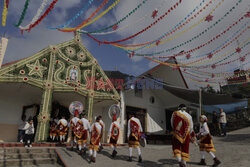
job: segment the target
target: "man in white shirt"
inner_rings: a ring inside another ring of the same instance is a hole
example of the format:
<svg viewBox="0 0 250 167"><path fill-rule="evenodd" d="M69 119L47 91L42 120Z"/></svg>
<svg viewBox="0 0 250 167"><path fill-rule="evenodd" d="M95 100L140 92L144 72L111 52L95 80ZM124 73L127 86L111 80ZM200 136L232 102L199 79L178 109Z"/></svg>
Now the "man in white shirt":
<svg viewBox="0 0 250 167"><path fill-rule="evenodd" d="M101 139L101 135L102 127L99 122L100 121L100 117L97 117L96 120L96 122L92 124L91 128L90 129L90 133L91 133L89 149L90 158L90 162L94 162L95 164L96 160L96 157L97 151L99 148L99 144Z"/></svg>
<svg viewBox="0 0 250 167"><path fill-rule="evenodd" d="M89 120L86 119L86 113L82 114L82 116L81 121L83 125L83 133L82 138L83 150L83 154L86 154L86 150L87 150L86 146L88 135L89 130L90 132L90 125Z"/></svg>
<svg viewBox="0 0 250 167"><path fill-rule="evenodd" d="M26 115L23 115L21 120L19 121L18 126L18 142L24 143L23 142L23 141L25 133L24 127L26 123L25 119L26 121Z"/></svg>
<svg viewBox="0 0 250 167"><path fill-rule="evenodd" d="M226 113L222 110L224 109L220 108L220 116L219 121L221 128L221 130L223 134L223 136L226 136L226 122L227 124Z"/></svg>
<svg viewBox="0 0 250 167"><path fill-rule="evenodd" d="M138 162L142 162L141 150L139 146L140 145L139 142L141 137L141 133L143 132L140 120L137 118L135 118L135 113L132 113L128 122L128 133L127 135L129 147L129 160L131 163L132 159L132 148L137 148L138 154L139 157Z"/></svg>
<svg viewBox="0 0 250 167"><path fill-rule="evenodd" d="M195 135L195 133L193 131L193 123L191 115L189 115L186 111L186 105L182 104L179 105L179 110L173 112L171 120L171 125L173 129L172 150L173 148L174 156L178 158L177 159L180 167L186 167L186 161L189 161L189 147L190 139L191 135L193 138Z"/></svg>
<svg viewBox="0 0 250 167"><path fill-rule="evenodd" d="M25 147L32 147L32 144L34 132L34 129L33 120L31 116L26 123L24 127L25 133Z"/></svg>
<svg viewBox="0 0 250 167"><path fill-rule="evenodd" d="M114 158L115 158L117 153L116 149L117 145L117 142L119 138L119 136L120 130L119 132L120 126L117 120L116 116L114 116L113 119L113 121L111 125L109 130L108 135L109 142L111 146L113 151L112 156Z"/></svg>

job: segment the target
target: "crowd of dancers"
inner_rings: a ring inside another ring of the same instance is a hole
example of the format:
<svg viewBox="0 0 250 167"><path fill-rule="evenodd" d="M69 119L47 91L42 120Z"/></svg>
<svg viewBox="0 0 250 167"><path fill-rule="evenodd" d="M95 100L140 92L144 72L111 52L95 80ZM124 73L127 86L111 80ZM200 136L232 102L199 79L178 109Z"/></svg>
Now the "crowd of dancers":
<svg viewBox="0 0 250 167"><path fill-rule="evenodd" d="M190 142L199 145L201 157L201 162L200 160L199 165L206 165L205 156L205 152L209 153L214 160L213 167L217 167L221 163L214 153L215 151L212 139L207 123L207 118L204 114L200 116L200 128L199 133L195 133L193 129L193 121L191 115L186 111L186 107L184 104L180 104L178 111L173 112L171 119L171 125L173 129L172 147L174 155L177 159L180 167L186 167L186 162L189 161L189 146ZM74 116L68 124L64 117L56 123L51 125L50 134L51 139L54 140L57 133L59 136L60 142L64 142L69 128L69 132L71 139L71 149L73 150L74 146L76 146L79 154L82 155L86 155L89 150L89 162L96 162L97 151L101 151L103 149L102 144L102 140L104 132L105 126L101 116L96 117L95 122L91 125L85 114L82 114L80 119L79 113L76 111ZM143 131L140 120L136 117L136 113L133 113L130 117L128 121L128 132L127 134L129 150L129 156L128 161L132 161L132 152L133 148L136 148L138 152L138 162L142 162L142 155L140 147L140 142ZM118 121L116 117L114 116L108 132L108 142L113 149L112 156L115 160L117 153L117 142L119 138L120 130L120 126ZM89 141L87 144L88 137L89 135Z"/></svg>
<svg viewBox="0 0 250 167"><path fill-rule="evenodd" d="M102 116L97 116L95 120L91 126L89 121L86 117L85 113L80 114L76 111L73 118L69 122L63 117L58 121L54 120L51 122L50 131L50 138L53 142L58 138L61 143L65 142L66 135L69 135L71 142L71 151L76 146L79 155L83 156L87 154L87 151L89 151L89 162L96 162L97 152L102 150L103 148L102 144L102 140L104 136L105 125L102 119ZM139 141L140 141L143 130L139 119L135 117L135 114L131 114L130 118L128 122L128 136L129 152L129 161L132 161L132 148L136 148L138 152L138 162L142 162L141 150ZM113 151L112 156L115 160L117 153L117 142L119 138L120 132L120 125L115 115L114 115L112 119L113 120L110 126L108 133L108 142L111 147ZM89 143L87 141L89 137Z"/></svg>

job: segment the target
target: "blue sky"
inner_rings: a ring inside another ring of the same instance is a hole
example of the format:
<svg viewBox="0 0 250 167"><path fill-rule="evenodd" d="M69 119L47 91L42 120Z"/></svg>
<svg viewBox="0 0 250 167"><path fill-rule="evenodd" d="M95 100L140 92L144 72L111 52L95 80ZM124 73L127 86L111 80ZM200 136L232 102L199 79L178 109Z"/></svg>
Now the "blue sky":
<svg viewBox="0 0 250 167"><path fill-rule="evenodd" d="M26 0L17 0L15 1L10 1L7 18L7 23L6 27L0 26L0 34L6 32L8 37L10 37L9 43L4 61L4 63L30 56L48 46L72 39L74 33L63 33L56 30L51 30L46 27L50 26L55 27L64 24L76 14L79 10L85 6L88 0L59 0L54 9L40 24L29 32L25 32L21 35L20 30L12 25L17 23ZM138 75L151 68L157 64L144 59L140 57L129 58L124 51L104 44L100 46L95 41L82 34L82 42L98 61L104 70L118 70L127 74ZM118 26L123 27L147 15L150 15L145 19L114 34L102 36L95 36L96 38L114 41L125 38L141 30L149 25L155 20L150 17L153 10L157 8L159 12L158 16L162 15L165 11L177 1L161 0L148 0L148 2L144 5L133 15L132 15ZM122 44L135 44L149 41L158 37L163 33L167 32L181 20L201 2L201 0L186 0L181 3L178 8L157 24L147 31L133 39ZM190 50L201 43L205 43L212 37L220 32L235 21L247 11L249 11L249 7L248 0L243 0L234 12L232 12L230 16L223 20L222 24L217 25L214 29L188 45L162 56L168 56L172 54L177 53L182 50ZM83 29L87 31L93 31L111 25L123 17L143 0L121 0L117 6L99 20ZM149 53L172 47L180 43L189 39L198 34L214 22L209 23L205 22L188 32L178 38L160 46L143 50L138 53ZM242 24L237 25L231 31L212 44L194 53L195 55L199 55L215 48L229 38L232 33L239 29ZM24 26L30 22L41 4L42 0L30 0L30 5L28 9L27 14L22 24ZM225 0L222 4L214 13L214 21L222 16L239 0ZM104 0L95 0L89 9L85 12L75 21L69 27L74 27L86 19ZM195 19L185 26L183 30L207 15L221 0L213 0L213 3L202 13ZM240 66L240 62L236 62L213 70L209 69L210 72L231 72ZM219 54L223 54L236 47L238 43L234 43ZM199 84L188 81L188 84L195 88L200 87ZM249 35L245 35L239 38L240 42L249 38ZM115 1L110 0L108 4L104 6L104 10ZM249 46L241 52L244 54L249 52ZM2 13L3 3L0 3L0 11ZM250 69L248 65L243 67L243 69ZM205 0L205 4L209 1Z"/></svg>

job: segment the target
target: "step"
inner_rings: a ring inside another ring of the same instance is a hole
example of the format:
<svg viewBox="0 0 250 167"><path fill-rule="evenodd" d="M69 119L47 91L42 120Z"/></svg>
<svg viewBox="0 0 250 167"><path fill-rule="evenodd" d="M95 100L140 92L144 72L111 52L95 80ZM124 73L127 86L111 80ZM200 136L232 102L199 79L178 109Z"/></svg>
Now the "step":
<svg viewBox="0 0 250 167"><path fill-rule="evenodd" d="M56 164L57 162L57 158L36 158L34 159L21 159L23 160L18 159L4 160L0 160L0 166L12 167L13 166L28 166L32 165L45 164Z"/></svg>
<svg viewBox="0 0 250 167"><path fill-rule="evenodd" d="M54 142L55 143L48 142L44 142L46 143L32 143L32 146L35 147L65 147L70 146L70 143L64 143L62 144ZM5 143L0 143L0 147L24 147L24 144L23 144L19 142L3 142Z"/></svg>
<svg viewBox="0 0 250 167"><path fill-rule="evenodd" d="M10 148L3 148L1 149L0 147L0 154L7 153L40 153L44 152L45 153L55 153L55 149L47 148L18 148L12 147Z"/></svg>
<svg viewBox="0 0 250 167"><path fill-rule="evenodd" d="M0 160L18 159L28 159L43 158L57 158L57 154L55 153L20 153L22 154L18 153L9 153L1 154L0 152Z"/></svg>

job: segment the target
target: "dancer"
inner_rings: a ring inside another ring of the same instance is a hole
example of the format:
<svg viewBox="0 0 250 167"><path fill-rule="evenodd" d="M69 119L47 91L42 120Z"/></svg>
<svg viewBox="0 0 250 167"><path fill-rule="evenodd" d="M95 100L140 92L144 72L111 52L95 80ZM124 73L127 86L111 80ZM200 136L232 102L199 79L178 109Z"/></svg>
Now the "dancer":
<svg viewBox="0 0 250 167"><path fill-rule="evenodd" d="M201 160L199 164L200 165L206 165L205 158L205 151L209 153L212 157L214 161L213 167L217 167L221 162L217 159L213 152L215 152L215 151L212 139L210 133L207 123L207 117L205 115L201 115L200 118L200 131L197 135L197 136L200 140L199 141L201 156Z"/></svg>
<svg viewBox="0 0 250 167"><path fill-rule="evenodd" d="M103 149L102 142L104 134L105 129L105 125L102 119L102 116L97 116L101 119L100 120L99 122L102 128L101 135L101 139L99 143L99 152Z"/></svg>
<svg viewBox="0 0 250 167"><path fill-rule="evenodd" d="M83 132L82 124L81 120L79 118L79 114L77 110L75 112L75 117L71 119L70 124L70 128L72 132L71 143L71 150L73 150L74 144L75 143L81 142L80 141L80 140L82 136L82 130ZM81 149L81 145L80 147L78 143L78 147L80 151Z"/></svg>
<svg viewBox="0 0 250 167"><path fill-rule="evenodd" d="M138 162L142 162L141 150L139 146L140 145L139 143L141 135L142 131L143 132L140 120L137 118L135 118L135 113L132 113L128 122L128 136L129 152L129 160L131 163L132 159L132 148L137 148L139 159L138 157Z"/></svg>
<svg viewBox="0 0 250 167"><path fill-rule="evenodd" d="M101 136L102 126L100 124L100 117L97 117L96 120L96 122L92 124L91 128L90 129L91 136L90 140L89 151L90 158L90 162L94 162L95 164L96 160L96 155L99 147L100 139L101 141Z"/></svg>
<svg viewBox="0 0 250 167"><path fill-rule="evenodd" d="M119 136L119 132L120 126L115 115L113 117L113 121L110 127L108 135L109 142L111 146L113 151L112 156L114 158L116 157L117 151L116 152L117 143Z"/></svg>
<svg viewBox="0 0 250 167"><path fill-rule="evenodd" d="M178 158L177 159L180 167L186 167L186 161L189 161L189 144L191 136L194 137L195 135L193 131L193 123L191 115L189 115L186 111L187 108L186 107L184 104L180 104L179 106L179 110L174 112L173 112L171 120L171 125L173 129L172 150L173 148L174 156Z"/></svg>
<svg viewBox="0 0 250 167"><path fill-rule="evenodd" d="M57 135L57 129L56 131L57 125L56 119L55 121L54 118L51 122L50 129L50 140L54 142Z"/></svg>
<svg viewBox="0 0 250 167"><path fill-rule="evenodd" d="M65 116L62 116L62 119L59 120L57 124L58 133L60 142L62 143L65 142L65 136L66 138L68 128L67 127L68 122L67 121L65 118Z"/></svg>
<svg viewBox="0 0 250 167"><path fill-rule="evenodd" d="M83 128L82 143L83 149L83 153L85 156L87 149L86 145L87 143L88 133L90 129L90 124L86 117L86 113L83 113L82 116L81 123L82 121Z"/></svg>

